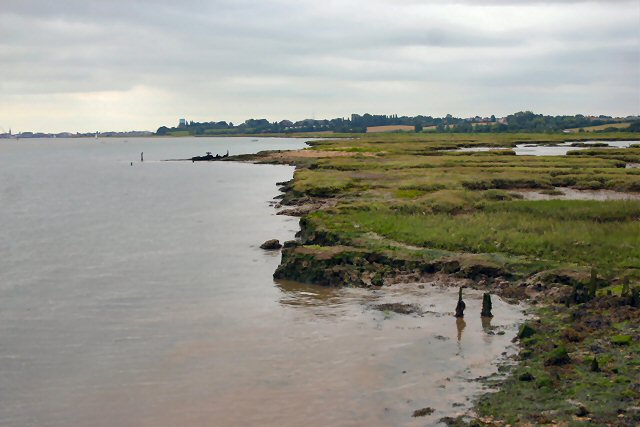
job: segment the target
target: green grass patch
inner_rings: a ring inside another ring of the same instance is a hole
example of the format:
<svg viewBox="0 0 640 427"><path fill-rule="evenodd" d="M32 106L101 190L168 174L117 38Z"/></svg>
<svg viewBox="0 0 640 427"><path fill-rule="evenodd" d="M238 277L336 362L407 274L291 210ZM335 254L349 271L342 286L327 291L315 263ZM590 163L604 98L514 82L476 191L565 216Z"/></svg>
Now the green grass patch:
<svg viewBox="0 0 640 427"><path fill-rule="evenodd" d="M365 210L347 208L313 214L311 218L335 234L352 236L371 232L408 245L452 251L478 253L502 253L542 260L557 261L585 266L593 266L603 270L637 268L640 264L640 202L628 201L603 202L554 200L548 201L538 201L482 202L470 207L477 195L471 192L445 190L431 194L419 204L393 207L375 206Z"/></svg>

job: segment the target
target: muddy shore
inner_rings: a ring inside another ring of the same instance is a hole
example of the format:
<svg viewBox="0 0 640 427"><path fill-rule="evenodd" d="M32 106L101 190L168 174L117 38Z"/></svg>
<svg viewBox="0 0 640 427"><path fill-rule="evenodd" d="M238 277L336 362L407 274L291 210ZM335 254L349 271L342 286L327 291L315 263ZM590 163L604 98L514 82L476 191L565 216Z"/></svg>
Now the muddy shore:
<svg viewBox="0 0 640 427"><path fill-rule="evenodd" d="M506 368L512 375L493 384L500 391L480 397L471 415L440 420L449 425L551 424L569 422L586 423L597 422L610 425L635 425L640 419L637 401L640 391L633 381L640 372L639 364L638 291L629 288L621 290L623 278L600 277L597 272L586 269L547 269L527 275L485 255L431 250L427 257L424 249L388 240L379 248L364 247L327 230L316 228L306 215L323 210L331 210L336 203L336 198L297 192L292 181L279 184L283 194L274 202L281 214L300 216L300 230L295 241L286 242L282 251L282 260L273 278L332 287L359 287L377 289L400 283L427 283L435 281L458 287L463 286L492 293L512 302L526 301L532 308L530 312L537 320L526 326L534 331L531 336L519 336L520 351L515 368ZM307 152L292 153L267 153L247 160L263 163L288 163L307 169L317 158ZM615 383L626 398L617 401L613 395L599 392L605 383ZM602 322L584 320L615 312L621 315ZM604 367L586 374L584 367L595 359ZM351 157L354 153L334 152L325 157ZM581 391L591 386L596 401ZM560 355L560 363L550 362L554 354ZM612 344L619 339L626 344Z"/></svg>

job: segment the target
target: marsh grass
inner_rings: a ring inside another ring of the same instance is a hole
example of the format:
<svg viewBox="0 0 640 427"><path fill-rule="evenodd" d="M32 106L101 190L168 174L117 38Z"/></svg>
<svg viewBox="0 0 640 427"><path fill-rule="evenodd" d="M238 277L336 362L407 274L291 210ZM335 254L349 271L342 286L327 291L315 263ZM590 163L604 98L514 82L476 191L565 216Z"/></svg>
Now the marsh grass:
<svg viewBox="0 0 640 427"><path fill-rule="evenodd" d="M553 143L580 140L583 135L510 134L506 135L421 134L383 135L377 134L355 139L314 142L316 149L354 151L355 156L320 159L296 172L294 189L300 195L336 198L335 208L313 214L308 219L321 229L329 231L344 242L378 250L387 243L366 237L368 232L387 240L389 250L400 251L400 245L410 245L429 250L514 257L541 268L564 264L586 268L596 267L608 271L631 271L634 276L640 276L640 201L581 201L571 200L525 201L509 189L540 189L553 193L555 187L598 190L640 191L640 169L626 169L621 153L627 157L639 149L614 150L610 149L576 151L569 156L516 156L493 152L469 153L438 151L444 148L485 145L510 147L523 142ZM359 155L367 151L376 152L375 156Z"/></svg>
<svg viewBox="0 0 640 427"><path fill-rule="evenodd" d="M470 277L530 278L550 286L566 283L595 283L594 290L606 305L589 307L587 303L568 308L552 305L534 306L538 317L530 336L521 340L521 361L497 393L483 397L476 407L477 413L515 424L547 425L557 420L571 425L576 419L576 400L587 406L594 425L617 425L621 415L637 405L639 394L635 379L640 373L637 309L631 310L608 298L624 293L622 283L640 284L640 201L549 200L539 201L522 200L512 189L540 189L557 195L556 187L640 192L640 169L625 169L625 163L637 155L638 148L625 150L604 149L576 151L567 156L536 157L506 155L502 152L464 153L438 150L467 146L493 146L510 147L523 142L552 143L593 139L596 135L499 134L405 134L401 135L377 134L356 139L313 142L318 149L348 151L355 156L322 159L303 164L295 173L294 196L331 197L333 204L301 218L303 246L295 249L306 257L296 277L313 281L311 276L364 265L363 258L375 259L380 275L400 264L410 271L428 271L428 266L439 265L443 272ZM602 135L598 139L635 139L638 135ZM330 260L318 271L310 267L317 260ZM590 368L596 352L600 370ZM447 264L457 264L456 269L447 270Z"/></svg>
<svg viewBox="0 0 640 427"><path fill-rule="evenodd" d="M428 154L435 151L468 147L501 147L510 148L523 143L558 143L576 141L598 140L602 141L619 140L634 140L638 138L637 133L616 132L615 134L517 134L472 134L456 133L446 134L426 132L427 133L379 134L362 134L342 135L354 137L351 139L333 139L321 140L312 142L314 149L325 150L371 152L379 152L383 151L394 154Z"/></svg>
<svg viewBox="0 0 640 427"><path fill-rule="evenodd" d="M607 159L612 159L622 161L629 163L640 163L640 147L631 146L633 147L622 149L598 149L582 150L570 151L566 154L576 157L595 157Z"/></svg>
<svg viewBox="0 0 640 427"><path fill-rule="evenodd" d="M613 201L609 202L552 200L548 201L513 201L505 202L483 201L470 205L476 198L468 193L445 191L420 204L394 208L374 204L368 210L344 208L327 213L316 213L311 217L323 228L352 239L366 233L373 233L404 244L457 252L486 253L504 253L538 260L569 263L584 266L593 266L605 270L640 269L640 201Z"/></svg>

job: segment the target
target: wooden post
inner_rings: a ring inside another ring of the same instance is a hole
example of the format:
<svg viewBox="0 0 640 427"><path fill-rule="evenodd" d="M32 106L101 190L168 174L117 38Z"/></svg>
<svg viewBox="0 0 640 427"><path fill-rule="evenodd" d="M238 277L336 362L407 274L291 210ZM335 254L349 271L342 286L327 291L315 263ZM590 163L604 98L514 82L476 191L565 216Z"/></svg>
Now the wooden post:
<svg viewBox="0 0 640 427"><path fill-rule="evenodd" d="M491 300L490 293L484 293L483 298L482 304L481 317L493 317L491 310L492 310L492 304Z"/></svg>
<svg viewBox="0 0 640 427"><path fill-rule="evenodd" d="M459 297L455 312L455 317L459 317L460 318L464 317L464 311L466 307L466 305L462 299L462 287L460 287L459 290Z"/></svg>

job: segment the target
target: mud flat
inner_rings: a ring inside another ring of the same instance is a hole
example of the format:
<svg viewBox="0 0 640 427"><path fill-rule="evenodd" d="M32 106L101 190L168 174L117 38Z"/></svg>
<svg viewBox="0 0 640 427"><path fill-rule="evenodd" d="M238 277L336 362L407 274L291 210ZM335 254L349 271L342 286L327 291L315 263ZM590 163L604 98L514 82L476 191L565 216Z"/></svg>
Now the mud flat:
<svg viewBox="0 0 640 427"><path fill-rule="evenodd" d="M499 142L475 135L366 136L348 141L316 141L311 152L340 151L340 157L262 158L266 162L283 162L298 165L292 182L283 183L278 205L299 215L301 228L295 241L287 242L274 277L333 287L360 287L383 293L400 283L425 286L437 277L440 283L461 284L513 301L527 301L536 320L519 334L517 363L508 379L494 383L499 393L482 396L475 406L475 419L452 417L441 420L451 425L490 425L583 422L632 425L640 420L636 405L640 395L635 379L640 376L638 309L640 301L640 200L640 176L626 164L637 162L640 153L636 147L583 149L566 156L518 156L503 150L468 152L445 151L454 148L480 146L509 148L520 144L563 143L560 135L501 135ZM416 313L421 312L409 300L382 304L377 311ZM547 195L551 200L523 200L525 194ZM425 406L415 414L429 416L433 407ZM613 381L616 385L617 401L608 390Z"/></svg>
<svg viewBox="0 0 640 427"><path fill-rule="evenodd" d="M468 315L462 322L452 316L457 298L457 289L437 282L397 284L379 289L347 288L333 288L282 281L278 286L281 292L279 301L291 322L283 331L287 343L282 352L295 354L296 360L285 357L270 358L254 389L233 389L212 404L227 416L218 418L219 422L231 422L235 412L244 414L242 421L249 425L270 419L284 426L312 425L421 426L435 424L442 417L455 417L468 413L487 385L480 380L487 377L500 377L499 364L510 363L517 350L512 342L523 319L523 307L494 298L494 319L480 319L481 293L473 290L465 291ZM427 407L434 411L423 417L413 417L414 412ZM228 406L236 408L234 412L224 411ZM284 376L277 374L282 370L290 371ZM266 354L271 353L271 345L267 345ZM409 306L418 310L402 310Z"/></svg>

